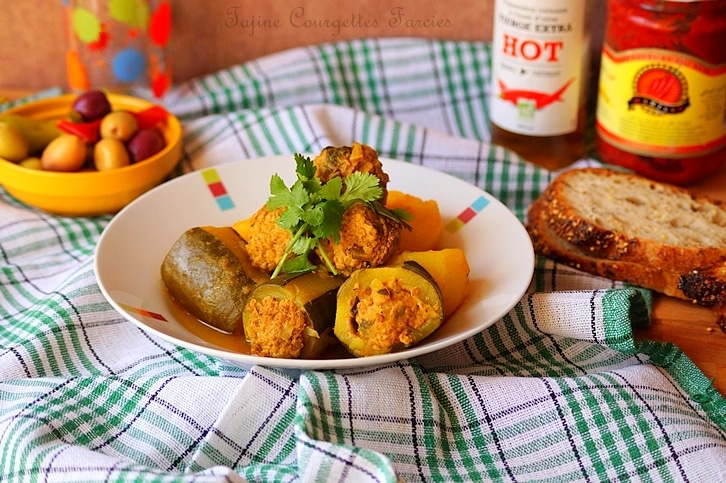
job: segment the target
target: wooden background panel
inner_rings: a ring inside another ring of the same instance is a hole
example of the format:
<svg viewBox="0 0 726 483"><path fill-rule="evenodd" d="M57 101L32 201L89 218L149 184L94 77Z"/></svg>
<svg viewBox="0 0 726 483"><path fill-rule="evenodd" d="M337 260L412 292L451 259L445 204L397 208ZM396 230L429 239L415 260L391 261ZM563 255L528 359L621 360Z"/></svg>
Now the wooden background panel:
<svg viewBox="0 0 726 483"><path fill-rule="evenodd" d="M173 30L169 48L175 82L218 70L240 62L292 47L362 37L406 36L468 40L488 39L491 35L492 2L477 0L452 0L445 2L434 0L377 0L345 1L325 0L290 2L259 2L251 0L173 0ZM66 40L63 2L59 0L32 0L12 1L5 0L0 15L0 87L19 88L40 88L59 85L66 86L65 61Z"/></svg>
<svg viewBox="0 0 726 483"><path fill-rule="evenodd" d="M64 61L65 39L62 21L63 15L61 0L28 0L22 1L0 0L1 7L0 12L0 87L33 88L60 85L65 85L65 65Z"/></svg>
<svg viewBox="0 0 726 483"><path fill-rule="evenodd" d="M366 0L353 2L347 1L319 0L312 2L268 2L256 4L249 0L242 1L214 0L201 18L194 8L175 8L174 71L178 79L186 79L246 60L293 47L354 38L373 37L407 36L469 40L490 38L491 34L491 1L471 0L457 0L446 2L431 0ZM188 56L205 60L201 62L187 62L181 57Z"/></svg>
<svg viewBox="0 0 726 483"><path fill-rule="evenodd" d="M354 1L326 0L271 1L241 0L173 0L173 30L169 46L174 82L180 82L254 58L293 47L364 37L417 37L459 40L491 40L493 0L358 0ZM38 89L53 86L66 86L65 63L66 40L64 4L73 1L81 3L85 0L2 0L0 14L0 88ZM595 0L595 39L600 38L605 0ZM98 2L87 0L88 5Z"/></svg>

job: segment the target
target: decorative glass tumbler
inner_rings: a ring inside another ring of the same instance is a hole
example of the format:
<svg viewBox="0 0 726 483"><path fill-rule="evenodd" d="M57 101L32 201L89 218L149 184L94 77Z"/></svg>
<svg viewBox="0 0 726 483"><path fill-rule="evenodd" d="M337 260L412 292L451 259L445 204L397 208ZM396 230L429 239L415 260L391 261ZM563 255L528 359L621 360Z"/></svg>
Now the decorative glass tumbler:
<svg viewBox="0 0 726 483"><path fill-rule="evenodd" d="M67 79L69 90L81 92L93 89L103 89L116 92L126 92L135 87L148 88L155 98L161 98L171 86L171 72L168 53L168 45L172 24L170 0L62 0L64 5L68 46L66 57Z"/></svg>

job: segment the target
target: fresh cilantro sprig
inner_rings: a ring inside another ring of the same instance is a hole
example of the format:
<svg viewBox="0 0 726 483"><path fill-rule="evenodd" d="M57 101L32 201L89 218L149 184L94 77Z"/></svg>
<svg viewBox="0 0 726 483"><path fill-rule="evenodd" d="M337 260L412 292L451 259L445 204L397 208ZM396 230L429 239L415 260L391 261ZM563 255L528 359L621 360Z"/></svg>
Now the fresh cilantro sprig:
<svg viewBox="0 0 726 483"><path fill-rule="evenodd" d="M324 183L315 176L316 169L311 159L295 153L297 179L289 189L279 174L274 174L269 182L271 195L266 202L267 209L273 210L281 207L285 208L277 223L290 232L292 237L286 248L283 256L273 272L272 277L284 273L297 273L311 271L317 267L309 260L309 254L317 247L324 262L330 272L337 275L337 271L320 244L321 239L332 238L335 244L339 242L344 212L351 206L357 202L367 203L376 212L402 222L407 218L407 213L400 210L389 210L380 201L383 195L383 190L377 177L370 173L354 172L342 179L339 175Z"/></svg>

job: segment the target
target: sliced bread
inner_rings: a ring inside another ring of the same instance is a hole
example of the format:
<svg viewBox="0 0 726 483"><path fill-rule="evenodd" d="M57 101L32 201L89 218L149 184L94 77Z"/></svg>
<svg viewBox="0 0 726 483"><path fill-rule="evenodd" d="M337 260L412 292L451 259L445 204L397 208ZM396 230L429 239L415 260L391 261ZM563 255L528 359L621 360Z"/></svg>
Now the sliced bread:
<svg viewBox="0 0 726 483"><path fill-rule="evenodd" d="M726 211L718 201L692 196L685 190L653 182L637 176L599 168L586 168L566 172L558 177L529 208L527 226L536 252L554 260L592 274L641 286L708 307L726 307L726 229L720 220L726 220ZM702 233L705 241L699 245L697 237ZM687 220L682 224L670 222L675 219ZM583 207L582 203L592 203L597 207ZM690 224L690 228L683 230L685 224Z"/></svg>
<svg viewBox="0 0 726 483"><path fill-rule="evenodd" d="M541 196L546 202L547 223L558 236L590 253L593 257L647 264L680 273L699 268L710 267L726 261L726 207L720 202L704 196L693 195L685 189L653 181L638 175L602 168L584 168L566 171L555 179Z"/></svg>
<svg viewBox="0 0 726 483"><path fill-rule="evenodd" d="M671 296L685 299L689 299L679 288L679 275L651 265L647 265L631 262L599 258L558 236L547 222L548 217L545 204L538 200L532 204L528 214L527 229L532 240L535 252L550 259L588 273L602 277L625 282L638 286L652 289Z"/></svg>

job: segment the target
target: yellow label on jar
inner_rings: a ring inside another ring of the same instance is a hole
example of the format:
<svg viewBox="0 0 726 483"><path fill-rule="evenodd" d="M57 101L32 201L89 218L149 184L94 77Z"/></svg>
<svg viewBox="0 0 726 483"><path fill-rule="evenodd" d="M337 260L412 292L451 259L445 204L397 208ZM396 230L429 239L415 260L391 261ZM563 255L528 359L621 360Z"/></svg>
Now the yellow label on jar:
<svg viewBox="0 0 726 483"><path fill-rule="evenodd" d="M603 49L596 116L598 134L609 143L623 150L647 156L670 157L685 157L702 155L719 149L726 141L726 65L715 66L707 64L691 56L660 49L634 49L617 53L606 44Z"/></svg>

